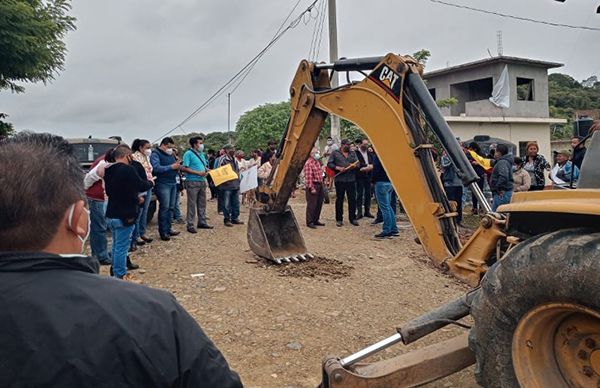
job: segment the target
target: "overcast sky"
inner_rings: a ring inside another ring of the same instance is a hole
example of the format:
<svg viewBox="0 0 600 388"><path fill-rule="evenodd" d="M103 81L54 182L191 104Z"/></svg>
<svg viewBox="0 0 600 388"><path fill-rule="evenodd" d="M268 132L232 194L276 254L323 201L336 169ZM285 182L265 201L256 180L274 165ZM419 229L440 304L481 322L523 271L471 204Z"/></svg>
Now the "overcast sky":
<svg viewBox="0 0 600 388"><path fill-rule="evenodd" d="M178 124L262 49L274 34L297 0L203 0L87 0L73 2L72 14L77 18L77 30L68 35L66 68L50 85L26 85L26 92L18 95L5 91L0 92L0 112L7 112L17 129L52 132L68 137L76 137L121 135L128 141L136 137L155 139ZM600 32L567 29L529 23L447 7L424 0L337 0L339 55L347 57L383 55L388 52L407 54L427 47L433 54L426 68L432 70L488 57L488 49L496 56L496 30L503 30L504 55L560 62L566 66L555 70L573 75L578 81L600 72ZM285 34L263 58L231 98L231 129L241 114L260 104L285 100L290 83L299 61L308 56L316 15L313 10L313 16ZM600 0L568 0L564 3L548 0L445 0L454 3L553 22L600 27L600 15L595 13ZM227 98L225 94L183 127L186 132L227 130ZM327 24L325 25L318 59L328 60ZM294 15L305 9L313 0L302 0Z"/></svg>

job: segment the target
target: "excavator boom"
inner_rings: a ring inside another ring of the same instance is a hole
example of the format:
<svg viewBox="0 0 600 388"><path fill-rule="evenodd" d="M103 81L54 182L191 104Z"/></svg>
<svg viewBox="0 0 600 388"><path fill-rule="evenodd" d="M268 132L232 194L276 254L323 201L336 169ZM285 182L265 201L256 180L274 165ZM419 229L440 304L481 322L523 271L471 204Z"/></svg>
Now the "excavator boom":
<svg viewBox="0 0 600 388"><path fill-rule="evenodd" d="M319 64L301 61L290 88L291 104L290 120L280 147L275 172L266 183L259 188L261 205L251 210L248 231L248 239L251 249L258 255L277 262L306 260L308 252L294 216L287 204L299 176L328 114L333 114L353 122L365 132L374 146L379 157L427 254L438 267L451 268L451 262L462 249L454 219L457 214L455 204L448 202L434 162L434 148L431 139L435 135L456 167L465 185L469 185L483 198L481 191L474 183L478 178L457 141L428 92L421 78L422 66L411 57L389 54L383 57L340 60L333 64ZM332 71L359 71L366 75L363 80L332 89L329 80ZM457 269L462 279L475 284L479 281L481 261L473 265L471 261ZM481 256L478 247L476 256ZM483 247L488 251L494 247Z"/></svg>

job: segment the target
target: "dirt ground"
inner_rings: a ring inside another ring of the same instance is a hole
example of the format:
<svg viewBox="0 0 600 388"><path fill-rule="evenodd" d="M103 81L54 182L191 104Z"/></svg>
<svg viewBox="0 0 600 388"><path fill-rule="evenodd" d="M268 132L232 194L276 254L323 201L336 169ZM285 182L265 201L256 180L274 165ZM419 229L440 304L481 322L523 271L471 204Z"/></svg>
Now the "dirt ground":
<svg viewBox="0 0 600 388"><path fill-rule="evenodd" d="M310 262L279 266L269 264L253 255L246 242L246 225L226 228L216 212L216 202L209 202L208 211L213 230L201 230L195 235L187 233L183 224L174 226L183 233L168 242L156 241L141 248L130 257L142 267L135 274L145 285L169 290L198 322L224 354L233 369L238 371L246 387L314 387L321 382L321 361L327 355L346 356L395 333L397 326L465 292L466 286L432 267L420 246L413 241L415 236L408 222L400 222L401 237L379 241L371 237L380 230L380 226L370 226L370 219L362 219L358 228L347 223L341 228L335 226L333 205L324 205L322 220L327 225L316 230L301 227L309 251L321 258ZM414 347L420 347L461 333L465 329L445 328L408 347L398 344L372 359L388 358ZM429 385L429 387L476 387L471 368ZM291 201L298 221L303 226L305 206L303 197ZM152 237L158 237L155 222L150 228ZM241 219L247 221L248 209L243 206ZM181 208L185 213L185 198Z"/></svg>

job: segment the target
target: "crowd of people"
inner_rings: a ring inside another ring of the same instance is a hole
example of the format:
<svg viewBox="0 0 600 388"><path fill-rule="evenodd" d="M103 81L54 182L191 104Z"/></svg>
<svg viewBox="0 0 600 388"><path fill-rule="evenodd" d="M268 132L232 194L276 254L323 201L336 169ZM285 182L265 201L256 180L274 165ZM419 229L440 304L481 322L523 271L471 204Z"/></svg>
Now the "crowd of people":
<svg viewBox="0 0 600 388"><path fill-rule="evenodd" d="M277 142L269 142L265 151L256 149L249 158L228 143L218 151L205 151L202 137L189 138L189 147L179 159L173 139L166 136L154 150L147 139L135 139L131 147L121 143L97 159L84 176L70 144L62 138L47 134L21 133L0 142L0 246L0 293L3 307L0 311L0 330L11 335L5 336L2 349L4 362L0 366L0 385L7 386L16 380L28 386L94 386L127 384L134 386L199 386L240 387L242 383L220 352L188 313L169 293L97 275L100 264L111 265L111 275L117 279L134 280L127 271L137 267L128 257L139 245L153 243L147 228L147 217L154 192L158 200L158 232L161 240L168 241L179 234L172 226L183 215L178 213L180 192L185 191L187 198L186 227L188 233L197 234L202 229L213 229L206 214L207 201L216 200L226 228L240 225L240 172L256 167L260 183L268 184L277 168ZM382 231L375 238L391 238L399 234L395 215L398 199L376 152L366 139L342 140L339 146L329 139L322 155L317 146L311 150L303 172L306 201L306 224L310 229L326 225L320 220L322 207L330 189L336 187L335 217L337 227L344 226L344 203L347 202L347 220L355 227L361 218L374 218L372 224L383 223ZM547 177L556 185L568 185L577 180L586 149L579 138L573 138L570 149L557 152L552 166L540 153L537 143L528 143L524 158L513 156L505 144L493 146L493 161L481 154L476 142L464 147L465 153L482 179L481 186L489 185L493 198L492 210L510 201L513 192L543 190ZM462 209L463 188L454 165L446 154L439 161L441 179L449 199L457 201L460 218ZM217 185L209 171L229 167L238 177ZM112 245L109 253L106 229L112 231ZM373 195L377 203L377 216L371 213ZM89 237L92 257L84 255ZM249 202L256 199L254 190L247 193ZM74 359L79 367L65 369Z"/></svg>
<svg viewBox="0 0 600 388"><path fill-rule="evenodd" d="M462 146L479 179L476 184L483 190L486 183L492 194L492 210L496 211L499 206L510 202L514 192L533 191L545 190L547 177L553 185L560 187L570 187L577 183L579 173L586 151L585 145L581 143L582 138L574 137L571 141L571 149L564 149L554 153L554 162L552 166L543 155L539 154L539 145L535 142L529 142L526 146L526 154L523 158L513 155L506 144L491 145L489 155L483 155L480 146L474 142ZM448 199L457 203L457 223L461 225L463 208L464 188L454 166L448 156L444 154L440 160L441 178ZM481 210L476 196L472 193L472 208L473 214L478 214Z"/></svg>
<svg viewBox="0 0 600 388"><path fill-rule="evenodd" d="M84 254L88 237L94 242L95 251L105 261L112 259L114 276L126 278L125 259L134 228L138 228L139 236L147 236L139 220L156 176L146 173L159 164L146 164L159 158L162 166L179 162L163 156L172 156L168 141L162 144L159 151L150 151L149 142L137 141L133 149L122 143L96 162L94 173L85 178L71 145L60 137L47 134L21 133L0 141L0 303L0 330L3 334L0 352L0 386L44 387L49 386L73 387L130 386L139 387L162 386L195 387L202 386L241 387L242 383L220 352L196 322L169 292L98 275L99 265L97 260ZM107 252L106 243L92 232L93 224L107 223L113 232L112 258ZM158 184L168 202L172 199L171 180L164 178ZM163 223L160 228L164 234L170 232L169 226Z"/></svg>

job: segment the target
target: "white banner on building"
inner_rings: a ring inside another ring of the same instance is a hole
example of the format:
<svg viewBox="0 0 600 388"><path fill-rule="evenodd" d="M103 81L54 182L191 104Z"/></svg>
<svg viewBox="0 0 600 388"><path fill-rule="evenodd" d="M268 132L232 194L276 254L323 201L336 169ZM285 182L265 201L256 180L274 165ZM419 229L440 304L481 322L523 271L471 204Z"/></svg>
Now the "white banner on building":
<svg viewBox="0 0 600 388"><path fill-rule="evenodd" d="M255 189L258 185L258 181L257 172L258 166L254 166L240 173L240 192L243 193L250 190Z"/></svg>
<svg viewBox="0 0 600 388"><path fill-rule="evenodd" d="M497 82L494 86L492 93L492 95L489 99L492 103L498 107L503 108L510 108L510 85L509 80L508 69L506 64Z"/></svg>

